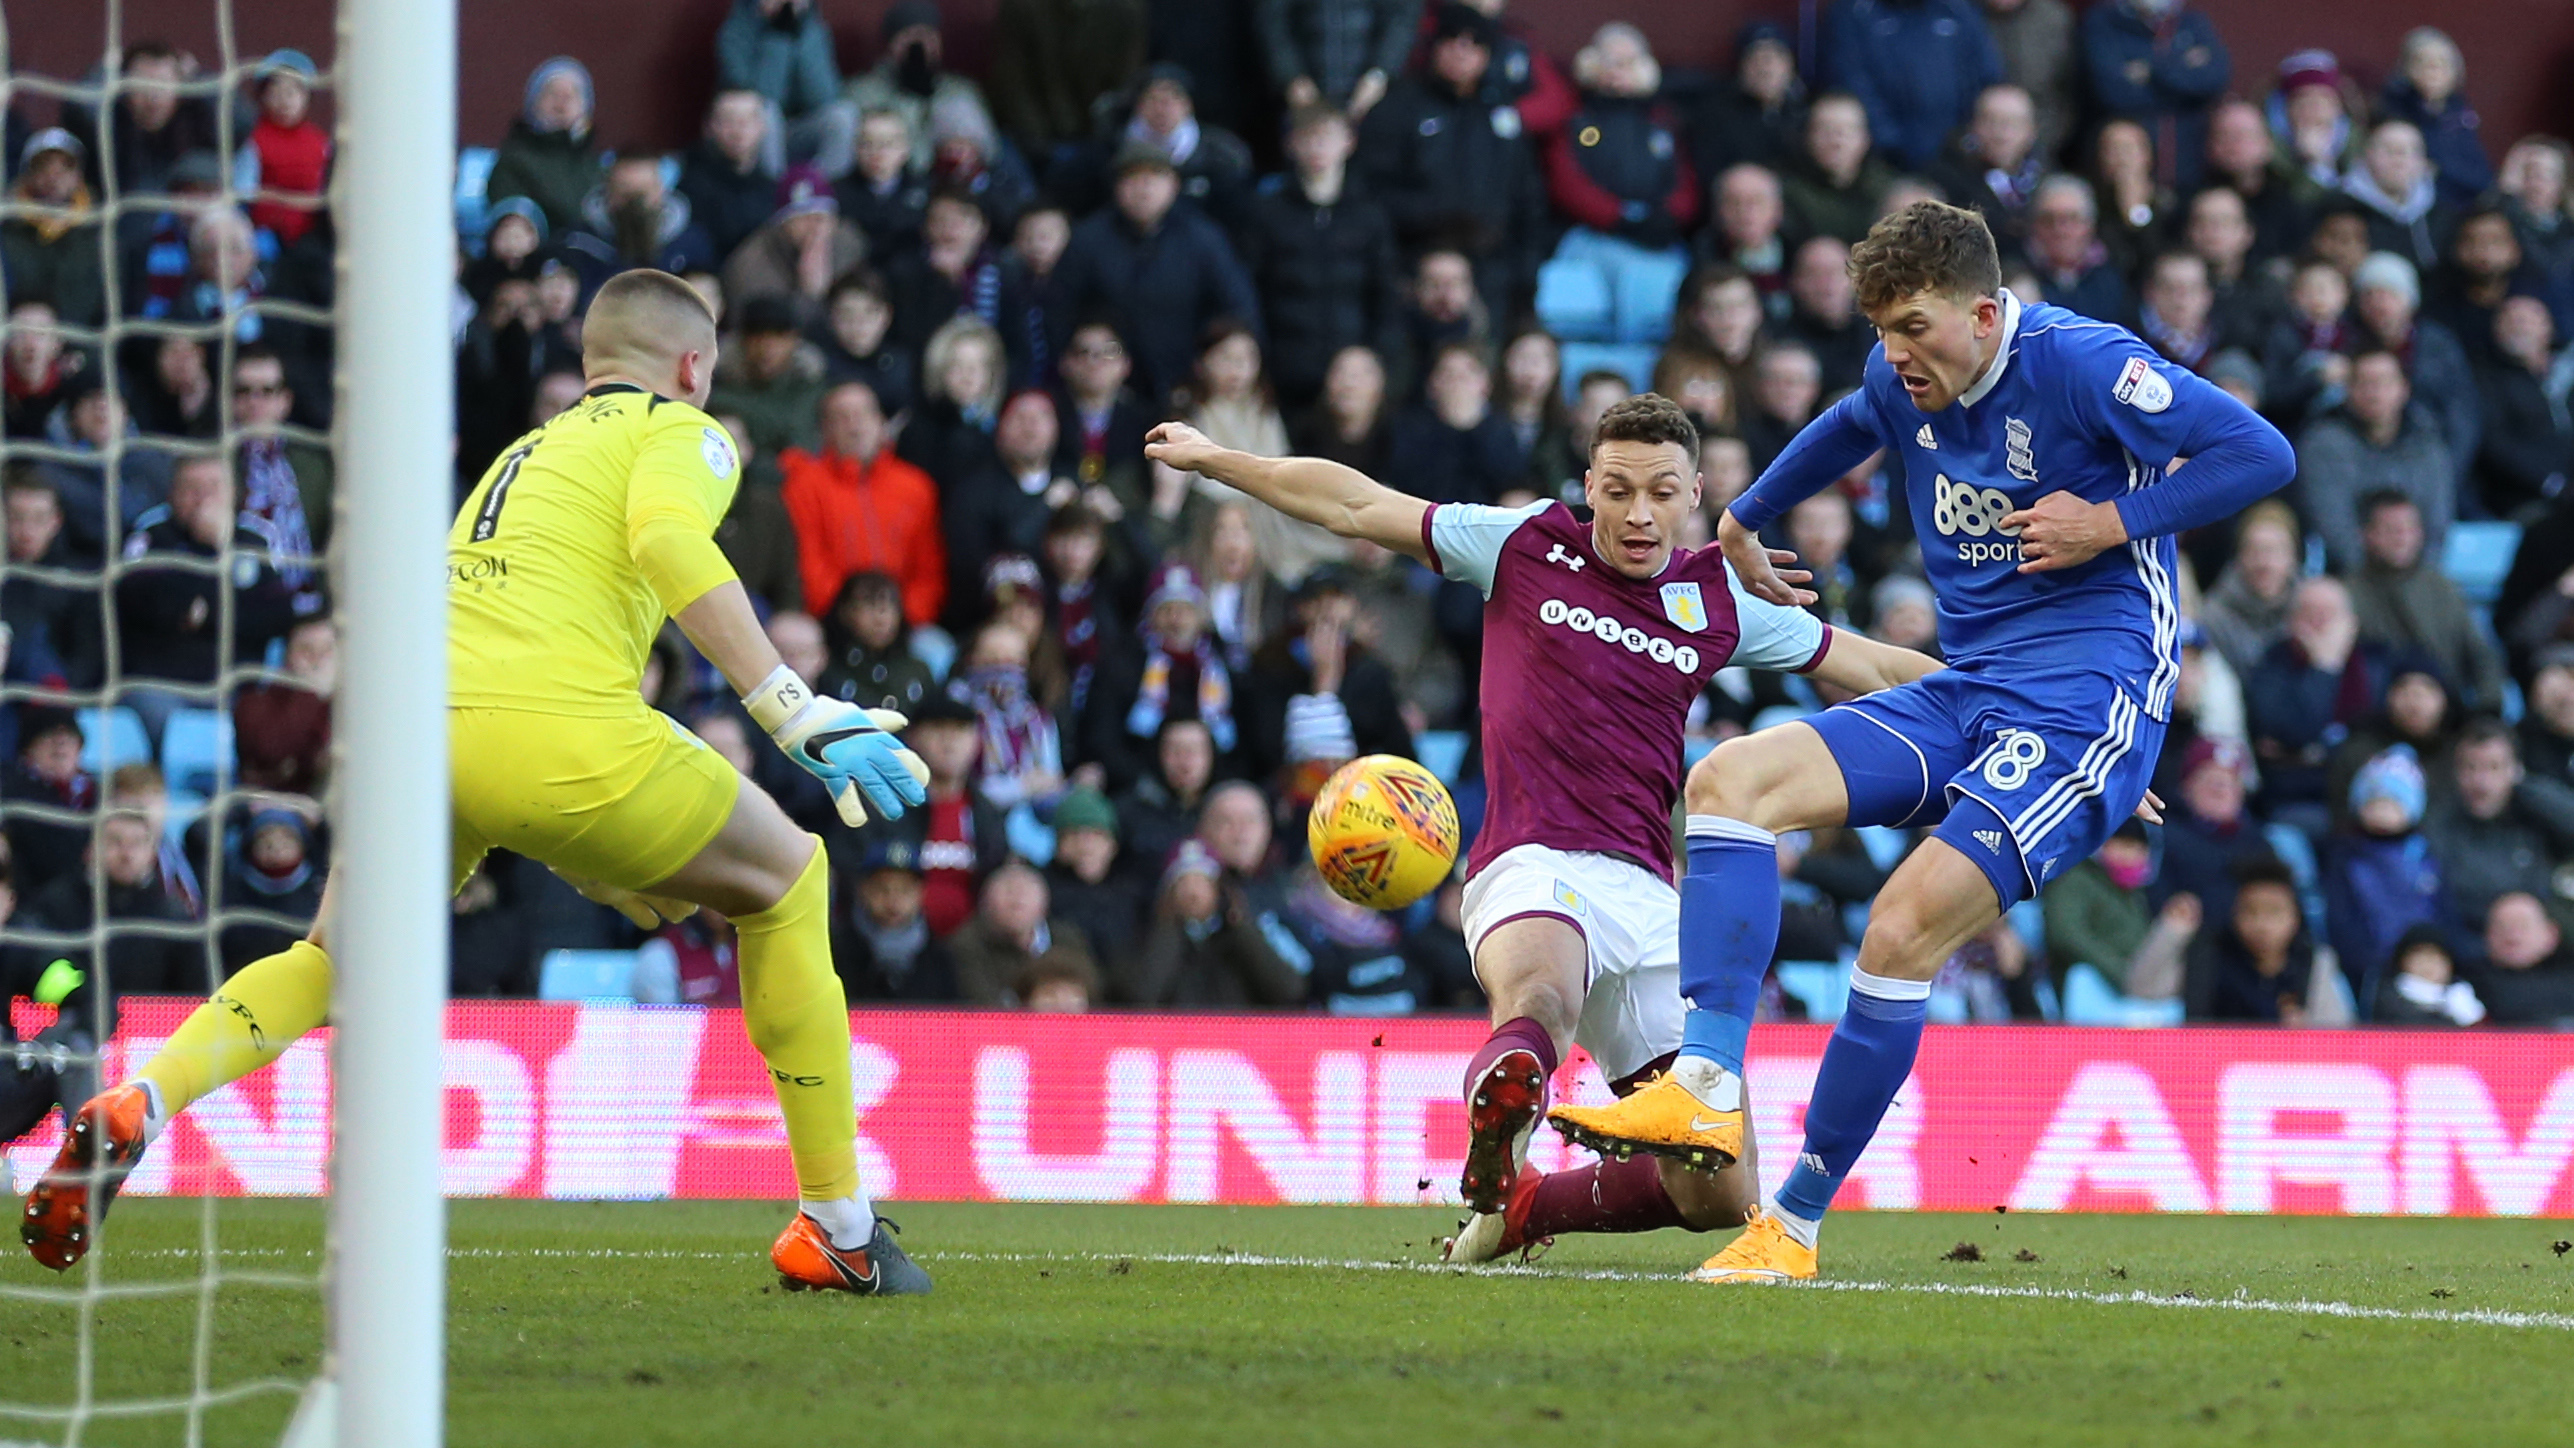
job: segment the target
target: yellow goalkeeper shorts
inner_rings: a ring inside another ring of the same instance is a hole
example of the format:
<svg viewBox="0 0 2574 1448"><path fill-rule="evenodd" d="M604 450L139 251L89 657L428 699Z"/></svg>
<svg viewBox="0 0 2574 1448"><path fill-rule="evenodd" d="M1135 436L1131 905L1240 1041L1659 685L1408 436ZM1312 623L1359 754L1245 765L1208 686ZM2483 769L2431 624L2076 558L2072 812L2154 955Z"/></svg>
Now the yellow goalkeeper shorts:
<svg viewBox="0 0 2574 1448"><path fill-rule="evenodd" d="M481 707L450 708L454 887L461 888L488 849L501 848L525 855L568 874L639 891L661 883L698 855L720 833L743 787L738 771L686 728L639 702L631 717L574 717Z"/></svg>

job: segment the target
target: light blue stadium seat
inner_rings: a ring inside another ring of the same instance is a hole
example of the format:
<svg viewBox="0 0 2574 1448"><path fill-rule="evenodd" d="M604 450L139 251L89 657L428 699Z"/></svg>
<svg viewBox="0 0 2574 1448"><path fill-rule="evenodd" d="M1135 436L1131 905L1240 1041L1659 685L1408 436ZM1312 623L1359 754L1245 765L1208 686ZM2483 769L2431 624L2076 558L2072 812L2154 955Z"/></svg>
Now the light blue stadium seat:
<svg viewBox="0 0 2574 1448"><path fill-rule="evenodd" d="M193 791L173 788L167 791L167 816L165 822L165 837L174 846L184 847L185 833L204 812L208 803L206 797Z"/></svg>
<svg viewBox="0 0 2574 1448"><path fill-rule="evenodd" d="M1849 991L1849 968L1839 961L1780 961L1773 967L1781 989L1804 1005L1811 1020L1818 1022L1836 1022L1844 1012Z"/></svg>
<svg viewBox="0 0 2574 1448"><path fill-rule="evenodd" d="M498 151L490 147L465 147L459 152L454 197L457 232L470 253L477 256L481 255L488 224L488 215L485 194L488 178L496 163Z"/></svg>
<svg viewBox="0 0 2574 1448"><path fill-rule="evenodd" d="M1653 346L1595 342L1567 342L1562 347L1562 372L1568 403L1574 399L1581 378L1591 372L1604 370L1613 372L1625 379L1631 390L1640 392L1648 389L1658 352Z"/></svg>
<svg viewBox="0 0 2574 1448"><path fill-rule="evenodd" d="M2505 521L2462 521L2453 523L2446 536L2442 562L2443 570L2472 601L2489 605L2497 599L2517 553L2523 529L2517 524Z"/></svg>
<svg viewBox="0 0 2574 1448"><path fill-rule="evenodd" d="M1470 744L1470 736L1463 730L1427 730L1414 735L1414 752L1416 760L1452 789L1458 780Z"/></svg>
<svg viewBox="0 0 2574 1448"><path fill-rule="evenodd" d="M1590 260L1558 258L1541 265L1534 306L1542 323L1562 342L1611 340L1616 326L1616 300L1607 274Z"/></svg>
<svg viewBox="0 0 2574 1448"><path fill-rule="evenodd" d="M1615 339L1621 343L1658 345L1669 337L1679 289L1689 268L1688 254L1675 248L1664 253L1633 251L1609 272L1615 299Z"/></svg>
<svg viewBox="0 0 2574 1448"><path fill-rule="evenodd" d="M98 779L103 785L108 775L121 765L151 762L153 758L148 733L139 715L126 706L82 709L77 712L84 739L80 760L81 768Z"/></svg>
<svg viewBox="0 0 2574 1448"><path fill-rule="evenodd" d="M1040 820L1031 806L1023 802L1013 807L1004 817L1005 834L1010 851L1042 869L1052 863L1057 845L1056 830Z"/></svg>
<svg viewBox="0 0 2574 1448"><path fill-rule="evenodd" d="M2184 1020L2184 1004L2179 999L2141 1000L2127 997L2116 990L2094 966L2078 962L2066 970L2061 1000L2062 1020L2069 1025L2132 1028L2179 1026Z"/></svg>
<svg viewBox="0 0 2574 1448"><path fill-rule="evenodd" d="M220 778L233 772L236 758L233 724L229 717L215 710L186 708L174 710L164 725L160 765L169 788L212 794Z"/></svg>
<svg viewBox="0 0 2574 1448"><path fill-rule="evenodd" d="M559 949L546 952L540 964L540 997L547 1000L564 1001L611 999L631 1000L636 963L636 952L623 950L577 950Z"/></svg>
<svg viewBox="0 0 2574 1448"><path fill-rule="evenodd" d="M1891 871L1904 857L1910 842L1908 832L1899 828L1884 826L1862 826L1854 831L1875 866L1882 871Z"/></svg>

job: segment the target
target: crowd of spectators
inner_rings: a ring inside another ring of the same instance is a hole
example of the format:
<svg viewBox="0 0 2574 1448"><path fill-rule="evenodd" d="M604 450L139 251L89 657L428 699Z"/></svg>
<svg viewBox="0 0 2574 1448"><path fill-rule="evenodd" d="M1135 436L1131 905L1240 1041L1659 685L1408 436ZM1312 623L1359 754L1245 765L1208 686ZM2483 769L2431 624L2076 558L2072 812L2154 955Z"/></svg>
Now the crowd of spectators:
<svg viewBox="0 0 2574 1448"><path fill-rule="evenodd" d="M1302 862L1302 808L1335 764L1370 751L1430 756L1477 821L1480 597L1406 560L1339 540L1142 457L1148 427L1183 417L1228 446L1328 455L1435 501L1578 500L1588 428L1606 405L1651 386L1702 423L1707 500L1688 540L1864 368L1874 336L1852 305L1847 249L1884 212L1925 195L1979 208L2003 243L2009 288L2123 326L2272 419L2297 445L2293 488L2183 542L2184 673L2158 778L2169 824L2129 829L1951 962L1941 990L1959 1017L2550 1023L2574 1013L2574 502L2574 221L2564 140L2485 131L2460 49L2437 28L2412 31L2390 73L2366 76L2322 49L2248 57L2180 0L1831 0L1808 35L1756 22L1725 56L1659 56L1637 26L1611 21L1569 58L1535 49L1495 0L1002 0L987 74L951 69L934 0L898 0L871 36L838 36L808 0L735 0L718 36L701 140L677 154L628 141L665 118L606 113L577 57L538 65L498 149L467 155L454 320L459 493L525 430L577 399L582 304L606 276L647 265L686 276L724 322L712 413L737 439L745 476L719 534L788 663L830 695L907 712L930 803L899 821L848 831L673 631L655 649L642 691L771 791L831 850L839 968L854 1000L1410 1011L1477 1006L1452 885L1400 919L1341 903ZM128 48L109 104L9 115L6 297L8 799L9 907L49 929L245 906L286 920L313 907L329 761L330 330L329 137L311 115L312 62L278 51L233 95L186 87L193 59L148 42ZM1934 651L1938 627L1893 462L1872 459L1786 521L1831 622ZM521 861L496 854L455 901L458 994L530 993L547 949L633 946L622 925ZM1784 961L1844 962L1903 837L1842 829L1782 841ZM109 686L157 751L200 707L230 703L229 808L136 758L98 776L100 716L57 706ZM633 989L648 1001L733 999L730 927L699 917L645 943ZM1691 749L1833 703L1806 681L1727 670L1693 716ZM2468 534L2518 551L2464 586L2444 564ZM137 942L123 989L201 975ZM268 948L265 926L223 932L225 962ZM1770 1000L1790 1014L1810 1000L1783 969ZM100 343L109 316L170 324Z"/></svg>

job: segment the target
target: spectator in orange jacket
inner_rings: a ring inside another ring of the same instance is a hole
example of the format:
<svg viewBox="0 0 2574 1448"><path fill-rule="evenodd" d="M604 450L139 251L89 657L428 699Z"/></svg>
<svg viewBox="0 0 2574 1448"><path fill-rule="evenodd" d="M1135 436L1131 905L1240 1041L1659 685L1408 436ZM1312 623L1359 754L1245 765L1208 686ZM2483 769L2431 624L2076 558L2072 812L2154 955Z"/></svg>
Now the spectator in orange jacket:
<svg viewBox="0 0 2574 1448"><path fill-rule="evenodd" d="M820 455L789 447L779 455L783 500L795 528L807 611L827 612L847 576L870 569L890 574L900 582L905 619L916 627L936 621L946 596L946 564L935 485L926 473L896 457L887 444L886 419L874 390L861 380L832 386L819 404Z"/></svg>

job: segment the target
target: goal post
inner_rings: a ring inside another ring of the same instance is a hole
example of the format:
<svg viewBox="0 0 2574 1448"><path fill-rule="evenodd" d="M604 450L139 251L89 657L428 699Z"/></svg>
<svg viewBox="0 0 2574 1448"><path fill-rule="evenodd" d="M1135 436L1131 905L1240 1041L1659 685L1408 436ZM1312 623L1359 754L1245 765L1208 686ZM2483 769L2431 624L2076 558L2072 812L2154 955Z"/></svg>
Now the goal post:
<svg viewBox="0 0 2574 1448"><path fill-rule="evenodd" d="M440 1180L442 1117L440 1054L448 975L449 820L444 558L452 502L453 360L449 334L455 246L451 196L456 150L456 0L342 0L336 197L341 281L337 346L341 498L336 590L347 641L335 725L340 746L337 896L332 920L336 1175L329 1217L328 1308L336 1441L346 1448L423 1448L443 1442L445 1213Z"/></svg>

